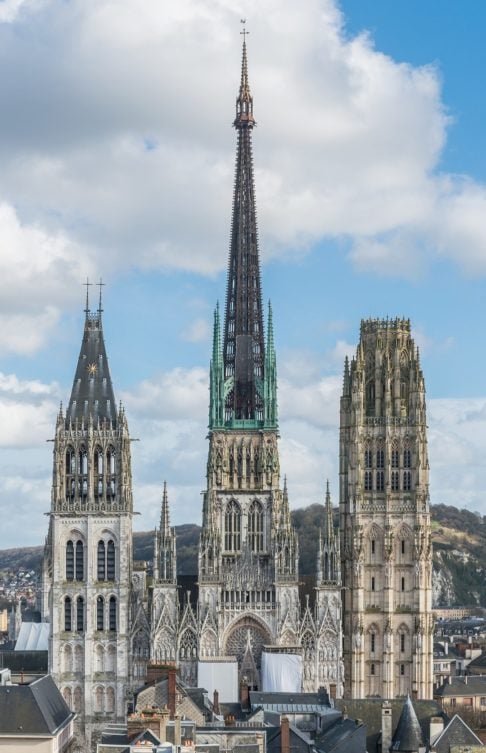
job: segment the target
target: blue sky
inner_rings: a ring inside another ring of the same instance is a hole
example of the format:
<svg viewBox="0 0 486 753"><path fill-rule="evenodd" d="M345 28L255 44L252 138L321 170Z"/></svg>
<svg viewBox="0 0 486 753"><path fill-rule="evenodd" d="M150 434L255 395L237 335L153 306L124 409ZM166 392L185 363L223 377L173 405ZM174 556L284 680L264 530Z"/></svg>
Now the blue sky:
<svg viewBox="0 0 486 753"><path fill-rule="evenodd" d="M0 92L5 112L0 127L0 493L7 523L0 532L0 547L42 542L50 494L52 436L58 403L68 399L81 339L86 277L104 280L105 337L116 394L125 403L132 434L141 440L132 451L137 528L148 529L158 520L162 481L168 479L173 523L199 521L206 455L207 377L213 308L224 299L235 141L232 123L240 66L239 18L248 17L250 78L257 121L254 146L264 299L272 298L278 353L282 472L287 472L293 507L321 501L327 476L337 503L338 410L343 358L354 353L361 317L409 316L421 352L428 397L432 502L463 505L485 514L486 400L482 330L486 315L486 166L483 129L486 58L482 36L486 12L481 4L374 0L310 0L298 7L290 0L252 0L238 5L208 0L139 4L132 0L120 0L116 13L108 0L76 0L59 6L51 0L7 0L0 4Z"/></svg>

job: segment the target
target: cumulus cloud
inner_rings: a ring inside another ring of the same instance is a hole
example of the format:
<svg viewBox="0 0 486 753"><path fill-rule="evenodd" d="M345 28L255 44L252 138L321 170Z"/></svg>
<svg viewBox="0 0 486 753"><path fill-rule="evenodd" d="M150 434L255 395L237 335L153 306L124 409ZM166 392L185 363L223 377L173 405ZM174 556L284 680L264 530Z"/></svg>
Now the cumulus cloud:
<svg viewBox="0 0 486 753"><path fill-rule="evenodd" d="M133 0L76 0L60 5L52 0L30 3L13 0L3 4L6 22L0 29L2 71L0 94L5 105L0 130L2 181L0 198L18 208L22 223L36 223L48 233L67 233L81 245L104 250L98 264L105 268L183 269L210 275L224 266L226 254L220 239L227 237L228 187L232 182L234 137L229 126L238 78L238 28L243 6L212 0L173 0L141 6ZM351 240L351 260L357 267L407 277L420 274L435 253L450 257L470 271L486 271L484 216L486 188L467 177L441 174L436 170L445 142L449 119L441 102L440 78L434 66L417 67L396 61L377 50L370 35L350 36L335 0L311 0L303 10L290 0L248 1L244 10L251 19L250 68L258 127L255 138L257 192L264 248L269 256L301 253L324 237L345 237Z"/></svg>

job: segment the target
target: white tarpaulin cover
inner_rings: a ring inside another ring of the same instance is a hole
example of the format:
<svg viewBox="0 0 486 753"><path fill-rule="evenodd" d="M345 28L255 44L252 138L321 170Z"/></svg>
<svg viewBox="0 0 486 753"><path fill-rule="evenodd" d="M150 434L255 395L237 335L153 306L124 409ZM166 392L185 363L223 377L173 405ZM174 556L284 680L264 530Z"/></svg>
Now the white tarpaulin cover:
<svg viewBox="0 0 486 753"><path fill-rule="evenodd" d="M48 646L50 623L42 623L22 622L17 640L15 646L15 651L32 651L38 650L48 651Z"/></svg>
<svg viewBox="0 0 486 753"><path fill-rule="evenodd" d="M220 702L233 703L238 702L238 665L236 659L232 659L227 661L219 662L210 660L198 662L198 686L207 690L210 700L213 696L214 690L218 691Z"/></svg>
<svg viewBox="0 0 486 753"><path fill-rule="evenodd" d="M289 692L300 693L302 689L302 656L294 654L269 652L263 650L262 655L261 671L262 687L263 692Z"/></svg>

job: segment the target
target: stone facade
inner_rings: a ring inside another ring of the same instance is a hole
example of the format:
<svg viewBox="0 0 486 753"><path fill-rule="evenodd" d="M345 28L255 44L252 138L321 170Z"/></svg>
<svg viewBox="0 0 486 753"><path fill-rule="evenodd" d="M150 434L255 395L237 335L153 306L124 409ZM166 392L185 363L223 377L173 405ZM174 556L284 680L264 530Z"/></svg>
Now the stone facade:
<svg viewBox="0 0 486 753"><path fill-rule="evenodd" d="M424 380L408 320L363 320L357 352L350 365L346 360L341 408L340 449L340 522L344 604L344 656L347 693L353 698L404 696L407 692L420 699L432 698L433 618L431 604L432 551L431 547L425 392Z"/></svg>

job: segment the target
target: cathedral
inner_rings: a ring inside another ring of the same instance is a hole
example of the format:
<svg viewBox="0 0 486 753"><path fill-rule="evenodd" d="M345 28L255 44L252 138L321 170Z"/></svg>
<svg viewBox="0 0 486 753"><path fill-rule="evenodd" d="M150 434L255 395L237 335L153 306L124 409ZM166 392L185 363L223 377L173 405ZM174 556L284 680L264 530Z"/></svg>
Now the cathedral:
<svg viewBox="0 0 486 753"><path fill-rule="evenodd" d="M432 697L431 554L424 382L408 321L363 321L356 358L345 366L341 411L340 458L340 533L334 528L331 495L327 485L321 532L317 546L314 599L299 598L299 543L292 524L286 479L281 476L278 445L277 372L271 306L264 327L252 154L254 119L244 36L241 75L234 125L237 135L236 161L226 297L223 317L216 305L209 379L209 446L198 557L197 602L178 588L176 534L170 523L169 491L164 483L159 528L155 531L153 564L148 568L132 561L132 483L129 430L125 410L116 403L104 342L101 299L93 312L87 299L81 348L69 403L58 414L54 438L52 498L43 569L43 618L50 623L49 668L64 697L86 726L124 720L130 696L145 683L149 665L174 664L184 685L218 691L222 700L237 701L241 688L310 693L326 687L330 697L393 697L410 693L420 698Z"/></svg>

